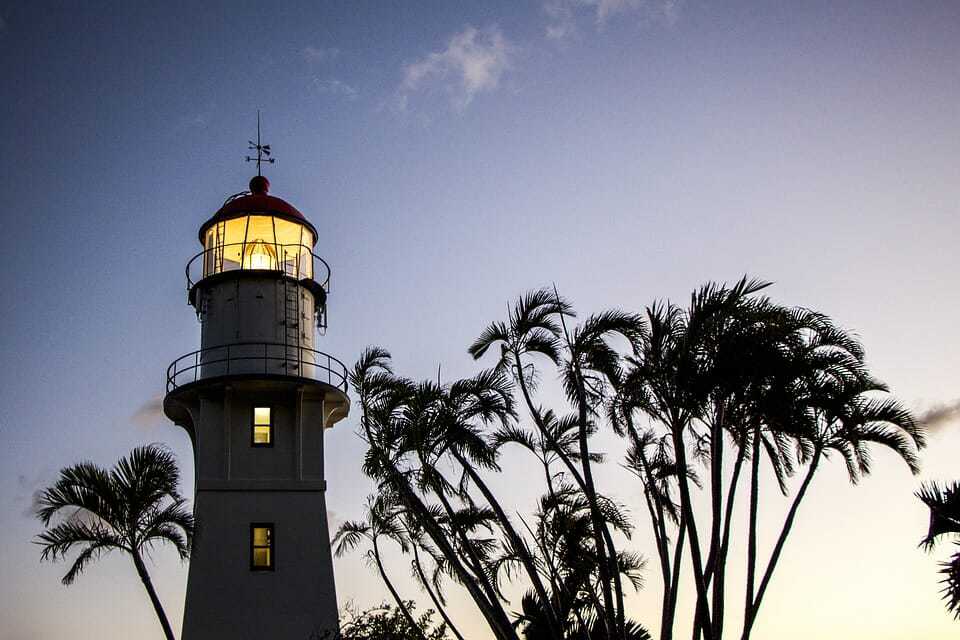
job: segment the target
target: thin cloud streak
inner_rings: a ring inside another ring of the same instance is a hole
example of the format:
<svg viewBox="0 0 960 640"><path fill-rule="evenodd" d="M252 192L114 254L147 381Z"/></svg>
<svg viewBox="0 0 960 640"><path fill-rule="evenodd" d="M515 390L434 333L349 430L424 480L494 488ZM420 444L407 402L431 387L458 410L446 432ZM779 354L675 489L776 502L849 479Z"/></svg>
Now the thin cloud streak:
<svg viewBox="0 0 960 640"><path fill-rule="evenodd" d="M960 398L949 403L934 406L923 412L919 417L919 421L930 431L938 431L943 429L952 423L960 419Z"/></svg>
<svg viewBox="0 0 960 640"><path fill-rule="evenodd" d="M301 51L301 55L306 62L311 63L320 63L332 61L340 55L340 49L333 47L322 47L306 46Z"/></svg>
<svg viewBox="0 0 960 640"><path fill-rule="evenodd" d="M313 84L318 92L325 94L343 97L349 100L353 100L357 98L359 94L358 90L352 86L338 79L334 78L325 79L315 78Z"/></svg>

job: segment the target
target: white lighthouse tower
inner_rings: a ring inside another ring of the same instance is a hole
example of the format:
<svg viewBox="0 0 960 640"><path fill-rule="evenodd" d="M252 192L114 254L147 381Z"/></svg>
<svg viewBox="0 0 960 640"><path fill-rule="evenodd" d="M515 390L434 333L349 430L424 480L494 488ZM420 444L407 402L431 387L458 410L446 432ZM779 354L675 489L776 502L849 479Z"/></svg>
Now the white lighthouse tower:
<svg viewBox="0 0 960 640"><path fill-rule="evenodd" d="M187 265L188 298L201 323L201 348L172 362L167 373L166 416L186 430L193 443L196 477L195 513L199 529L189 567L182 640L269 638L305 640L336 636L337 607L325 504L323 432L347 415L346 368L339 360L316 349L317 327L325 327L329 266L313 252L319 239L317 230L292 204L269 194L269 181L257 173L248 191L232 197L198 230L202 250Z"/></svg>

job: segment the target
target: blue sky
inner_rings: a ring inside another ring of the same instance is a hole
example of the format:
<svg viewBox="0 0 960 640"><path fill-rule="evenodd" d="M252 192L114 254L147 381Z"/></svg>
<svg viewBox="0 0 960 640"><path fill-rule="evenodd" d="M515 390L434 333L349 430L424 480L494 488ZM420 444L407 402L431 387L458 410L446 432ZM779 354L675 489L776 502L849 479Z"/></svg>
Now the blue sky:
<svg viewBox="0 0 960 640"><path fill-rule="evenodd" d="M864 338L872 368L919 412L960 399L957 280L960 221L960 5L948 2L642 2L638 0L547 0L540 2L329 3L85 4L0 3L0 55L4 61L1 171L5 202L0 240L4 370L0 374L0 512L5 533L0 610L5 638L161 637L134 574L120 557L92 567L71 590L59 585L62 566L41 565L29 540L38 527L27 515L32 493L65 465L85 457L107 464L140 442L165 441L189 465L188 438L156 413L166 365L199 345L199 327L184 296L183 265L198 249L195 231L228 195L244 189L254 169L243 161L259 108L278 160L268 171L274 192L298 206L319 229L318 250L333 267L329 330L320 346L350 363L368 343L387 346L408 375L467 375L476 370L464 349L521 291L555 282L583 314L617 305L636 311L656 298L682 299L700 283L748 274L776 281L776 299L825 311ZM927 522L912 493L920 481L882 455L874 478L851 490L836 469L816 482L758 628L759 637L815 637L827 631L853 638L951 638L957 631L938 600L934 558L914 548ZM356 517L370 485L359 472L361 449L352 418L328 434L328 498L333 520ZM924 456L924 478L960 478L958 424L947 411ZM365 606L387 595L358 558L337 562L339 598ZM186 568L159 552L155 574L171 616L179 620ZM635 616L655 627L657 591L652 573L649 587L630 601ZM635 487L611 464L603 476L617 497L635 504ZM524 459L517 454L498 483L506 493L520 484ZM403 561L396 559L393 572L412 595ZM516 508L528 508L535 495L516 491ZM636 550L648 553L642 520ZM560 402L548 379L543 400ZM620 446L604 435L599 448Z"/></svg>

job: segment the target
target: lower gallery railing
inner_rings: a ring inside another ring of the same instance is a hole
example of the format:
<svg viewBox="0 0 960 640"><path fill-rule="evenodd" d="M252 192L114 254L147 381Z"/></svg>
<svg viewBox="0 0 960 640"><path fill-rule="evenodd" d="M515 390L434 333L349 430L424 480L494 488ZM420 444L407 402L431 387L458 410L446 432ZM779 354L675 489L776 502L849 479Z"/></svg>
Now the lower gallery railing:
<svg viewBox="0 0 960 640"><path fill-rule="evenodd" d="M206 348L182 356L168 366L166 388L168 393L181 386L209 378L234 375L276 375L306 378L329 384L347 392L347 367L336 358L323 352L305 347L289 346L281 343L245 342Z"/></svg>

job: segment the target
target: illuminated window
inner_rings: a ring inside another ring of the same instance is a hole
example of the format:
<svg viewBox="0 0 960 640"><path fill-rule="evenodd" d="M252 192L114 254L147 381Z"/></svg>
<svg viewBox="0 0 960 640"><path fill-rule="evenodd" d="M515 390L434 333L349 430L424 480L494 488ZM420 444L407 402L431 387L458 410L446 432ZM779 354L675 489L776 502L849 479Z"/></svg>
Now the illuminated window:
<svg viewBox="0 0 960 640"><path fill-rule="evenodd" d="M252 445L256 447L268 447L273 445L272 428L272 413L270 407L254 407L253 412Z"/></svg>
<svg viewBox="0 0 960 640"><path fill-rule="evenodd" d="M251 554L250 559L252 571L272 571L275 566L274 527L273 523L253 523L250 528L251 532Z"/></svg>

